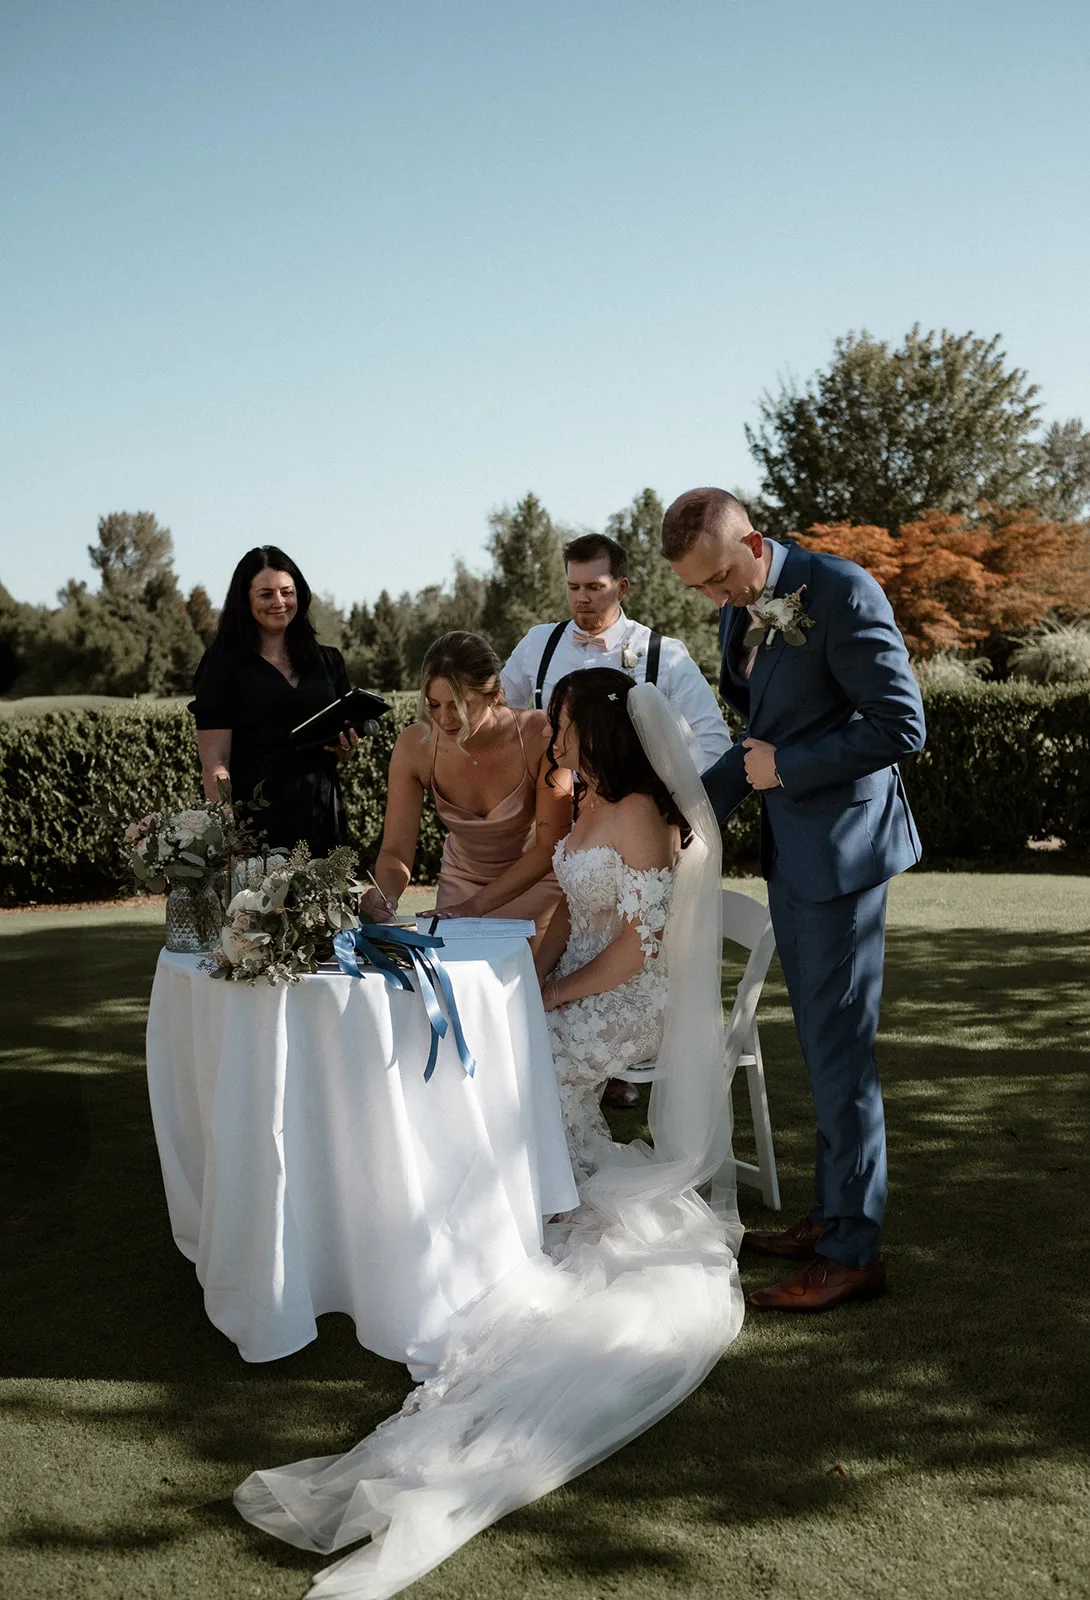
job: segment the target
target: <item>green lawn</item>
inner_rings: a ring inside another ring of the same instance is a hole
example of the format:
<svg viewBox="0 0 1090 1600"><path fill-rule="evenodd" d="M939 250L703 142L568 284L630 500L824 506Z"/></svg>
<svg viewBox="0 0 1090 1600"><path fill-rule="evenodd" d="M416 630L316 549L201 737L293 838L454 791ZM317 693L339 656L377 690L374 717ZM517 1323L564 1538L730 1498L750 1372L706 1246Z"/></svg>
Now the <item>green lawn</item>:
<svg viewBox="0 0 1090 1600"><path fill-rule="evenodd" d="M807 1320L754 1315L708 1382L670 1418L600 1467L485 1533L412 1591L421 1600L628 1597L638 1600L840 1600L859 1597L1064 1597L1090 1594L1087 1243L1089 1236L1086 1064L1090 1032L1090 879L1083 876L915 873L892 886L882 1060L887 1099L892 1190L887 1249L893 1291L883 1300ZM0 1593L8 1600L186 1600L301 1597L316 1561L243 1525L229 1505L232 1487L254 1467L344 1448L397 1405L408 1384L403 1370L359 1350L346 1317L324 1317L316 1344L274 1366L247 1366L205 1320L196 1279L169 1236L141 1069L145 1007L160 936L160 908L0 916L5 1012L0 1118L5 1151L0 1393L6 1466L0 1480ZM762 1028L787 1223L807 1208L812 1131L807 1090L776 966L762 1004ZM769 1220L751 1191L742 1191L747 1221ZM746 1262L748 1289L776 1274ZM739 1151L748 1143L740 1104Z"/></svg>

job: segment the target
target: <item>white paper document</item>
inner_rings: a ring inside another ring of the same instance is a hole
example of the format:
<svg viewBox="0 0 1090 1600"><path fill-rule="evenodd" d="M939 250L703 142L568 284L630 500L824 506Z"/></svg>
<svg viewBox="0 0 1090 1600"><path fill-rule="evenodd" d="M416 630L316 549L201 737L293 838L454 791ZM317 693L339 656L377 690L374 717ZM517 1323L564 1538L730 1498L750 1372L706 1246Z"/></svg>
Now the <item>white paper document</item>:
<svg viewBox="0 0 1090 1600"><path fill-rule="evenodd" d="M433 918L419 917L416 922L420 932L433 932L445 941L463 938L532 938L536 931L536 926L533 920L490 918L439 918L432 929Z"/></svg>

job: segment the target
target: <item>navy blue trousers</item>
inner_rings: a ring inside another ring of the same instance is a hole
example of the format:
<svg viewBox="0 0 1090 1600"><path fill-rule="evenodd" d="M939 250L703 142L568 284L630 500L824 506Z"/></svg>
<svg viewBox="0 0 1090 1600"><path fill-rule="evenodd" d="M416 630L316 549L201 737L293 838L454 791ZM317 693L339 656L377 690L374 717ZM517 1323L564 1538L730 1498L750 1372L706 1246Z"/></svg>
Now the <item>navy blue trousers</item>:
<svg viewBox="0 0 1090 1600"><path fill-rule="evenodd" d="M886 1146L883 1105L874 1048L882 990L887 883L822 903L803 900L789 888L773 863L768 880L769 907L816 1112L815 1203L809 1219L825 1226L816 1253L851 1267L866 1267L880 1254L880 1230L887 1194Z"/></svg>

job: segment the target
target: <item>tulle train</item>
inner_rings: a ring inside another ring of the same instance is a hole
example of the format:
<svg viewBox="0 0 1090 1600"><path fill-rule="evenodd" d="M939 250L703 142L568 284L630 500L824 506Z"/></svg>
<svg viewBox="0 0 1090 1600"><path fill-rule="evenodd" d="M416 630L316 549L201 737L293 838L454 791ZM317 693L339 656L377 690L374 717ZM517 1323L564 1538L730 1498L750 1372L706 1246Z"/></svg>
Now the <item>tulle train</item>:
<svg viewBox="0 0 1090 1600"><path fill-rule="evenodd" d="M553 1229L559 1260L530 1260L487 1294L452 1327L446 1357L435 1377L412 1394L403 1409L348 1453L255 1473L236 1491L235 1503L244 1518L292 1544L325 1554L370 1536L372 1542L318 1573L310 1596L383 1600L432 1569L479 1531L597 1463L664 1416L702 1382L741 1327L743 1306L734 1258L724 1240L723 1224L691 1193L659 1199L597 1229L582 1207L576 1224Z"/></svg>
<svg viewBox="0 0 1090 1600"><path fill-rule="evenodd" d="M319 1573L310 1596L384 1600L430 1570L477 1532L596 1464L673 1409L700 1383L740 1331L744 1307L734 1257L740 1238L732 1161L729 1080L735 1062L725 1061L720 998L720 834L676 714L656 687L641 683L627 697L627 710L649 757L694 831L682 855L664 938L668 986L663 1042L648 1115L654 1147L598 1140L593 1171L579 1183L580 1208L546 1230L546 1254L527 1261L453 1321L437 1375L411 1394L404 1408L348 1453L255 1473L236 1492L242 1516L285 1541L325 1554L370 1536L370 1542ZM710 1183L715 1213L695 1190Z"/></svg>

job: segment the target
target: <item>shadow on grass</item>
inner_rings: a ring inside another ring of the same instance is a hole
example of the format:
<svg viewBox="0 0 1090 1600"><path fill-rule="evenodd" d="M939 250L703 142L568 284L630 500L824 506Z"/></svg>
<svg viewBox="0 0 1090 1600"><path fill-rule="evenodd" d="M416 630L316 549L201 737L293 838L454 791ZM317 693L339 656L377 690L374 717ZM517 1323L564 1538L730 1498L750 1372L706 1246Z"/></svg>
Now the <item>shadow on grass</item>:
<svg viewBox="0 0 1090 1600"><path fill-rule="evenodd" d="M938 873L970 873L975 877L1012 874L1027 876L1055 875L1084 876L1090 873L1090 853L1082 846L1063 846L1056 848L1036 842L1023 851L1007 855L968 859L954 856L938 856L926 848L921 864L923 871Z"/></svg>
<svg viewBox="0 0 1090 1600"><path fill-rule="evenodd" d="M4 993L5 1031L1 1058L6 1066L92 1072L142 1066L148 997L163 933L157 926L119 921L21 932L4 929L0 942L0 977Z"/></svg>
<svg viewBox="0 0 1090 1600"><path fill-rule="evenodd" d="M680 1583L687 1571L685 1547L663 1547L660 1515L724 1527L778 1523L860 1508L892 1482L939 1472L966 1498L1036 1495L1042 1460L1084 1458L1090 1428L1085 1385L1072 1379L1085 1365L1089 1335L1081 1301L1090 1173L1086 1149L1087 939L903 928L889 933L882 1061L890 1139L889 1297L812 1319L750 1315L739 1339L699 1391L651 1432L556 1494L509 1517L493 1537L521 1537L540 1570L612 1578L640 1569ZM158 934L113 927L85 950L76 932L5 939L0 948L20 1024L10 1031L0 1104L15 1110L29 1145L5 1191L11 1220L3 1253L10 1300L0 1327L0 1376L42 1380L91 1379L139 1385L119 1401L105 1384L78 1405L79 1424L153 1440L170 1436L193 1460L220 1462L231 1485L255 1467L344 1450L397 1407L408 1386L403 1370L359 1349L347 1317L322 1317L317 1343L274 1366L247 1366L207 1321L195 1276L170 1239L143 1078L142 1006ZM762 1035L785 1207L780 1224L803 1214L809 1203L813 1115L782 984L774 967L762 1009ZM225 1523L266 1566L310 1572L317 1561L242 1526L226 1498L195 1503L184 1482L165 1481L149 1492L183 1537L187 1518ZM42 1548L147 1545L142 1523L119 1521L109 1534L32 1524L18 1538ZM33 1422L44 1436L69 1414L47 1381L10 1391L8 1417ZM742 1190L742 1211L751 1224L770 1219L751 1190ZM746 1288L775 1277L775 1268L742 1262ZM443 1593L442 1573L422 1583L420 1593ZM82 1026L65 1022L61 990ZM634 1132L643 1110L617 1122ZM746 1139L741 1093L739 1143Z"/></svg>

